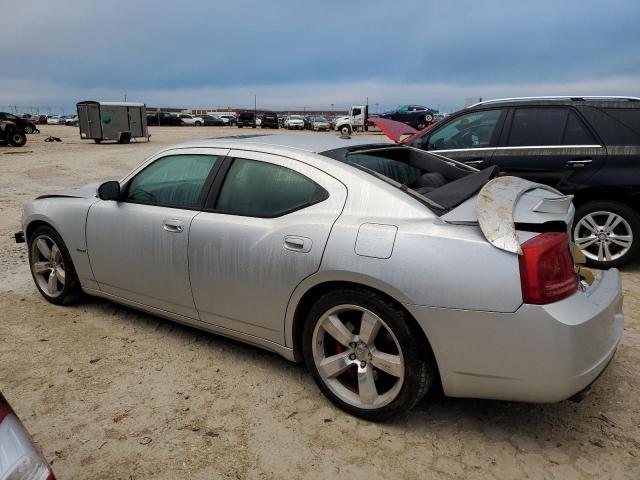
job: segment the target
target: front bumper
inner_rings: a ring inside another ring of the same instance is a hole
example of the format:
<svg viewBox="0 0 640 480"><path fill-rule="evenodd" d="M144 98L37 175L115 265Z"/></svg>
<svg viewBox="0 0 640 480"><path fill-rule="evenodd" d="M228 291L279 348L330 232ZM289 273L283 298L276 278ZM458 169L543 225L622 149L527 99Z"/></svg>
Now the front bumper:
<svg viewBox="0 0 640 480"><path fill-rule="evenodd" d="M446 394L452 396L535 402L555 402L569 398L591 384L606 367L613 356L622 336L623 326L621 279L617 268L600 273L592 285L566 299L547 305L523 305L514 313L499 313L426 307L406 305L425 332L434 352Z"/></svg>

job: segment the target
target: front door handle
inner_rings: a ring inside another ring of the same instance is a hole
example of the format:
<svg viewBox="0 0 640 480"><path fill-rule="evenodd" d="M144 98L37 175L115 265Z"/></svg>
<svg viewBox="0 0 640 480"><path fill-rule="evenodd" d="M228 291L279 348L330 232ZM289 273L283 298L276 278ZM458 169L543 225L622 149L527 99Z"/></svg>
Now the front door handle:
<svg viewBox="0 0 640 480"><path fill-rule="evenodd" d="M289 236L284 237L284 248L293 251L303 253L307 253L311 250L312 246L312 241L310 238L298 236Z"/></svg>
<svg viewBox="0 0 640 480"><path fill-rule="evenodd" d="M592 159L583 159L581 160L570 160L566 162L566 166L569 167L579 168L588 166L592 163Z"/></svg>
<svg viewBox="0 0 640 480"><path fill-rule="evenodd" d="M163 221L163 229L168 232L173 233L181 233L183 230L183 224L180 220L172 219L167 219Z"/></svg>

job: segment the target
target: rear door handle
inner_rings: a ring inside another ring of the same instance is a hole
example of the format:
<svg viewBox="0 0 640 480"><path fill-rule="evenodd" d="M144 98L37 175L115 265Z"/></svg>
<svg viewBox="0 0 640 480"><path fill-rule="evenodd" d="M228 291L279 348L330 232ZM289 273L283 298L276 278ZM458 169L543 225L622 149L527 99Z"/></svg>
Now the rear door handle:
<svg viewBox="0 0 640 480"><path fill-rule="evenodd" d="M284 237L284 248L293 251L303 253L307 253L311 250L312 246L312 241L310 238L298 236L289 236Z"/></svg>
<svg viewBox="0 0 640 480"><path fill-rule="evenodd" d="M183 224L180 220L172 219L167 219L163 221L163 229L171 233L181 233L183 230Z"/></svg>
<svg viewBox="0 0 640 480"><path fill-rule="evenodd" d="M583 159L581 160L571 160L567 161L566 166L576 168L585 167L591 164L592 163L592 159Z"/></svg>

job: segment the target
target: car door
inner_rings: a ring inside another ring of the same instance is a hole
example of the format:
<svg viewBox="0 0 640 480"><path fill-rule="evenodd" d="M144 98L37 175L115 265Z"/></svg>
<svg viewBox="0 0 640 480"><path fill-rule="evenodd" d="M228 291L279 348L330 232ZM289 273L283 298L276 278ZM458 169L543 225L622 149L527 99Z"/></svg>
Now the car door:
<svg viewBox="0 0 640 480"><path fill-rule="evenodd" d="M500 167L501 173L513 175L561 189L564 193L571 193L580 189L603 164L606 157L606 149L601 145L577 111L569 107L559 106L516 107L509 114L499 146L492 157L492 164Z"/></svg>
<svg viewBox="0 0 640 480"><path fill-rule="evenodd" d="M86 229L88 254L95 279L102 292L134 302L190 318L198 318L191 293L189 281L188 236L190 225L202 207L214 176L228 150L194 148L168 151L149 162L123 182L121 201L99 201L93 204L88 213Z"/></svg>
<svg viewBox="0 0 640 480"><path fill-rule="evenodd" d="M206 210L193 220L190 232L189 245L190 276L194 300L201 319L218 327L284 344L284 316L289 299L297 284L318 270L329 234L333 224L340 214L346 199L346 188L341 182L308 164L292 159L264 153L232 150L219 177L227 170L223 185L214 187L219 193L211 195Z"/></svg>
<svg viewBox="0 0 640 480"><path fill-rule="evenodd" d="M411 145L418 148L438 153L480 169L485 168L489 165L499 139L508 109L488 109L474 111L458 115L437 125L427 134L414 140Z"/></svg>

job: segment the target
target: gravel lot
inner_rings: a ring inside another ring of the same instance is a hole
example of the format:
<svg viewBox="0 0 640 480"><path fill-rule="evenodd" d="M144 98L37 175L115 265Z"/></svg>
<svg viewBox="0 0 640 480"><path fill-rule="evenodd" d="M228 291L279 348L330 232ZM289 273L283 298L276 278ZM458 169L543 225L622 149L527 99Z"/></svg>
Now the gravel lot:
<svg viewBox="0 0 640 480"><path fill-rule="evenodd" d="M622 343L612 364L583 402L542 405L446 398L432 393L407 415L381 426L345 415L324 399L302 365L291 364L274 354L97 299L71 307L56 307L39 297L28 271L26 247L13 242L12 234L19 229L22 204L40 194L52 193L94 181L118 178L159 148L187 139L251 132L223 127L152 128L152 142L123 145L82 142L75 127L43 126L39 135L31 135L24 149L0 147L0 265L5 273L0 284L0 388L39 443L60 479L105 479L330 478L333 474L352 479L483 478L511 479L516 478L640 478L640 334L640 262L623 272L626 326ZM62 143L44 143L48 134L62 137Z"/></svg>

